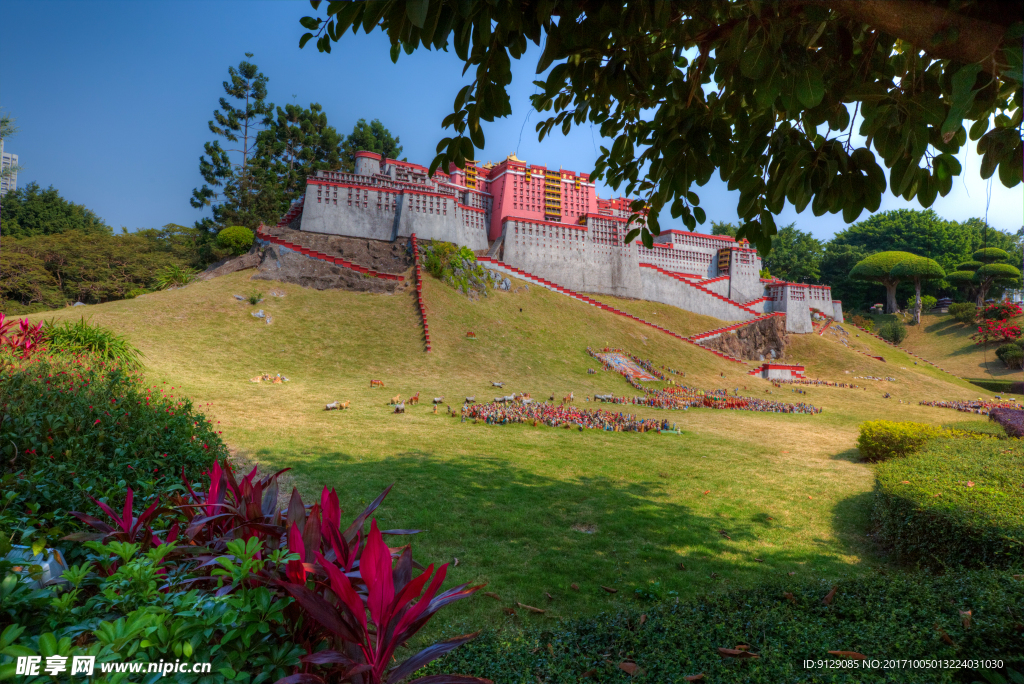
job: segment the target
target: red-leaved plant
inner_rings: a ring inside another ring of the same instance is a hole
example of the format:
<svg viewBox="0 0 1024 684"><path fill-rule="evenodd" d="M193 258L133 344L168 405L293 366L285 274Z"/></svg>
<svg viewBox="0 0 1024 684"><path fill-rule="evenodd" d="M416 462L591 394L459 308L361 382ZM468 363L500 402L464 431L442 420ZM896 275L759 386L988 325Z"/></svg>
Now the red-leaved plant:
<svg viewBox="0 0 1024 684"><path fill-rule="evenodd" d="M447 563L435 572L432 564L414 579L411 549L405 546L396 563L374 519L356 570L343 563L333 562L320 553L316 554L317 570L323 569L327 581L308 576L297 568L288 572L288 581L279 582L311 619L329 633L333 648L313 652L301 659L308 665L331 667L323 677L306 671L280 679L276 684L325 684L329 681L349 681L359 684L395 684L432 661L475 637L478 633L464 635L431 646L389 668L396 649L418 632L440 608L469 596L483 586L460 585L438 594L447 572ZM433 675L416 679L411 684L454 684L488 682L480 678L456 675ZM302 545L295 526L288 551L297 552L290 544ZM340 559L339 548L334 551Z"/></svg>
<svg viewBox="0 0 1024 684"><path fill-rule="evenodd" d="M279 550L294 556L281 565L268 564L245 580L246 584L277 587L295 599L283 612L291 627L291 639L306 650L301 671L279 680L278 684L393 684L477 635L465 635L431 646L389 669L397 648L405 645L440 608L467 597L482 587L463 584L438 594L446 575L447 565L423 568L413 560L410 545L391 549L383 542L383 535L411 535L420 530L379 530L374 519L369 534L363 534L365 523L390 492L390 485L343 531L337 492L323 488L319 503L307 507L294 488L287 509L277 510L278 479L283 470L257 480L256 469L238 480L229 464L213 463L205 490L197 491L185 481L186 495L174 498L174 508L160 508L156 501L137 517L132 513L133 493L129 487L123 512L119 515L101 501L93 500L113 522L113 527L96 518L77 512L73 514L99 533L77 533L67 539L136 542L148 547L174 541L192 558L188 577L179 576L176 582L215 589L216 595L225 595L238 588L204 572L227 554L228 541L258 537L265 551ZM415 680L416 684L461 684L489 682L485 679L455 675L433 675ZM160 515L177 515L163 542L151 527ZM413 579L413 569L424 571Z"/></svg>
<svg viewBox="0 0 1024 684"><path fill-rule="evenodd" d="M0 311L0 348L5 347L21 355L21 358L26 358L36 351L39 351L44 340L43 323L41 322L33 326L27 318L19 320L15 319L7 319L4 314Z"/></svg>

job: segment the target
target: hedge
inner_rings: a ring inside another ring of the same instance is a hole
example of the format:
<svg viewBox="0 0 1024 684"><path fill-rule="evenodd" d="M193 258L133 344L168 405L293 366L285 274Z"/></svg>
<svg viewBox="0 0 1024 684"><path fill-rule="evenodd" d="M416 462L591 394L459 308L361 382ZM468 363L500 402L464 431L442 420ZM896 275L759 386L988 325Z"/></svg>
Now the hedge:
<svg viewBox="0 0 1024 684"><path fill-rule="evenodd" d="M931 439L941 436L969 439L992 439L996 434L911 422L897 422L880 420L861 423L858 446L863 461L877 461L906 456L919 450Z"/></svg>
<svg viewBox="0 0 1024 684"><path fill-rule="evenodd" d="M903 458L889 460L878 466L873 516L878 539L890 548L896 562L949 567L1023 567L1024 562L1024 449L1018 440L974 440L939 438L930 442L921 451Z"/></svg>
<svg viewBox="0 0 1024 684"><path fill-rule="evenodd" d="M881 574L837 581L783 581L754 589L729 591L686 602L568 621L544 628L488 631L431 666L429 672L448 672L485 677L503 684L564 684L580 682L683 682L685 676L704 675L703 683L866 682L935 683L973 680L954 669L804 669L803 661L835 658L828 651L853 651L875 659L915 659L996 658L1011 666L1024 662L1024 581L1008 572L958 571L939 576L923 573ZM723 658L718 648L734 649L746 645L758 659ZM633 662L640 668L632 678L618 665ZM835 585L836 591L828 606L822 601ZM960 612L970 610L969 629Z"/></svg>

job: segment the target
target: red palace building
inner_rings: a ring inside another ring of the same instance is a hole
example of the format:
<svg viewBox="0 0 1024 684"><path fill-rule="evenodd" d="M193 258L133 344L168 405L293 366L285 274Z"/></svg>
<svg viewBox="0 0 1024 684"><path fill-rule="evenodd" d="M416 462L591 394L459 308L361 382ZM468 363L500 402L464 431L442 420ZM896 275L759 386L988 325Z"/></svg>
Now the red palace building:
<svg viewBox="0 0 1024 684"><path fill-rule="evenodd" d="M354 173L321 171L308 179L301 213L291 225L301 230L390 241L416 234L419 240L446 240L488 256L483 265L504 273L506 264L569 289L657 301L725 320L747 320L772 311L785 312L790 332L811 332L811 309L842 321L841 303L832 300L829 287L761 279L761 257L744 241L681 230L662 231L651 250L637 243L624 243L630 211L629 198L599 198L589 174L528 163L511 154L498 164L467 162L465 169L452 168L429 177L427 166L390 159L371 152L357 152Z"/></svg>

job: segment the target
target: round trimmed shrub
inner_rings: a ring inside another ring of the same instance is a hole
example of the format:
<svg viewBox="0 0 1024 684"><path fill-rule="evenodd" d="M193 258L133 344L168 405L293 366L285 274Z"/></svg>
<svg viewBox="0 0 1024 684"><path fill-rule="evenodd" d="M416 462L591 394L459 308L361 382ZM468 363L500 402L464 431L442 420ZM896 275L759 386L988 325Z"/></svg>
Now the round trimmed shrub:
<svg viewBox="0 0 1024 684"><path fill-rule="evenodd" d="M1008 351L1000 358L1009 369L1021 369L1024 365L1024 350L1015 347Z"/></svg>
<svg viewBox="0 0 1024 684"><path fill-rule="evenodd" d="M977 314L977 308L975 304L967 302L949 304L948 311L951 316L957 321L964 324L971 324L975 321Z"/></svg>
<svg viewBox="0 0 1024 684"><path fill-rule="evenodd" d="M905 340L908 334L906 325L901 320L891 320L881 326L878 330L878 335L884 339L894 344L900 344Z"/></svg>
<svg viewBox="0 0 1024 684"><path fill-rule="evenodd" d="M232 254L237 256L246 253L251 247L255 237L253 231L243 226L230 226L220 231L217 236L217 243L219 247L230 250Z"/></svg>
<svg viewBox="0 0 1024 684"><path fill-rule="evenodd" d="M889 547L897 562L942 567L991 567L1016 568L1024 565L1024 490L1020 486L1024 473L1024 449L1007 447L1007 440L980 440L940 438L931 441L919 452L878 465L873 518L879 539Z"/></svg>

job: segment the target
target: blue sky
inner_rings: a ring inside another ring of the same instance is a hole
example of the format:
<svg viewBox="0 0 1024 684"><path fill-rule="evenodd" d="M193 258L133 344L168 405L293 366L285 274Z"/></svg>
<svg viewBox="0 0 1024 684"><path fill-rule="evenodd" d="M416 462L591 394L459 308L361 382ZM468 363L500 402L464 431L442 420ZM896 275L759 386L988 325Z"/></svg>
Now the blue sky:
<svg viewBox="0 0 1024 684"><path fill-rule="evenodd" d="M237 64L248 51L269 79L270 98L275 104L319 102L338 131L347 134L358 118L380 118L401 140L408 159L428 165L443 134L440 124L464 80L455 54L418 52L392 64L385 37L347 34L330 55L318 53L313 43L299 51L299 18L312 12L307 2L260 0L184 0L135 2L4 0L2 13L4 29L0 47L0 107L16 118L21 131L4 148L20 155L19 186L31 181L56 186L65 197L92 208L112 227L155 227L171 222L190 225L204 213L189 206L190 191L201 183L197 166L204 142L213 138L206 125L220 97L228 66ZM537 142L534 126L540 116L528 106L539 48L533 48L514 68L511 117L485 126L487 145L480 160L500 160L513 150L526 161L590 172L602 138L589 128ZM948 197L938 199L933 208L946 218L958 220L985 215L987 183L977 176L979 159L973 149L960 155L965 171ZM994 227L1014 232L1024 223L1023 188L1005 189L997 180L993 185L988 217ZM700 230L710 231L710 220L735 221L736 193L730 193L717 177L698 191L709 220ZM846 227L840 215L813 216L809 210L798 215L789 208L777 223L793 222L823 240ZM917 206L887 195L880 209ZM601 197L613 194L599 187Z"/></svg>

